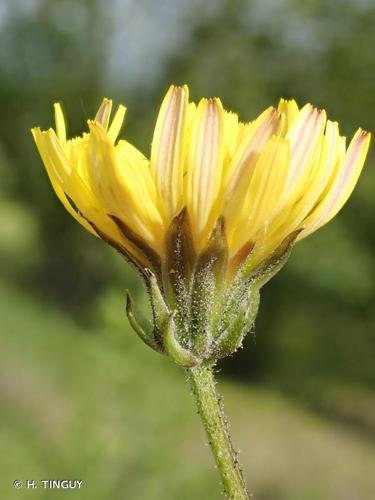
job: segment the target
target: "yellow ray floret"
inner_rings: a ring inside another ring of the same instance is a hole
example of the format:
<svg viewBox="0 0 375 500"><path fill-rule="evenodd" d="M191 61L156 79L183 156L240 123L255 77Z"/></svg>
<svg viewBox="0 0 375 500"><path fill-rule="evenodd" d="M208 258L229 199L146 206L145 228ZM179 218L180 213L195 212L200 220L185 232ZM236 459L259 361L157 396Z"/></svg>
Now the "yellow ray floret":
<svg viewBox="0 0 375 500"><path fill-rule="evenodd" d="M347 201L360 175L370 142L370 134L359 129L346 150L345 138L340 136L338 124L326 119L326 113L309 104L300 109L294 101L281 100L277 108L270 107L251 123L240 123L236 114L225 111L219 99L202 99L197 106L189 101L188 88L172 86L165 96L157 119L152 144L150 160L126 140L117 140L125 115L125 108L120 105L111 122L112 100L104 99L94 120L88 122L88 132L79 138L67 139L64 117L59 104L54 104L56 129L43 132L38 128L31 130L55 192L69 213L89 231L120 248L125 248L138 262L142 262L141 247L150 257L164 260L166 249L166 234L173 218L186 208L189 219L193 244L197 253L205 246L218 218L224 216L230 256L239 255L242 248L252 247L255 264L265 259L291 233L299 231L298 239L302 239L332 219Z"/></svg>

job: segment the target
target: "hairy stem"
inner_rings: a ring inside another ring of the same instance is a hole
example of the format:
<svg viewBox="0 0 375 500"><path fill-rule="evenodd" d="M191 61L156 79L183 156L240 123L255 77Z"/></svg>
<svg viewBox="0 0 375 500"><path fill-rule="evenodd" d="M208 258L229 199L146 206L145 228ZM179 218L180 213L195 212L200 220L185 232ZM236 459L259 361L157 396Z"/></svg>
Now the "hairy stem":
<svg viewBox="0 0 375 500"><path fill-rule="evenodd" d="M220 474L226 495L229 500L249 500L245 482L238 460L236 452L233 447L228 428L227 420L224 414L221 400L216 390L212 366L203 364L187 369L188 379L191 385L201 419L207 434L210 446Z"/></svg>

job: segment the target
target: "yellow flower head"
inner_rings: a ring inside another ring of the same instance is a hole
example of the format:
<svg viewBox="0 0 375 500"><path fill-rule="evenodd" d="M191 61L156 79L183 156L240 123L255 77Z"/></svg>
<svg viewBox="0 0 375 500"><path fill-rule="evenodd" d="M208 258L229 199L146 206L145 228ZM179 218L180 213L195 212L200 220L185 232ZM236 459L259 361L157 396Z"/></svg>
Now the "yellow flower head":
<svg viewBox="0 0 375 500"><path fill-rule="evenodd" d="M359 177L369 147L370 135L359 128L347 148L345 138L340 136L338 124L326 119L326 113L308 104L299 109L295 101L281 100L277 108L269 107L252 122L241 123L236 114L224 110L219 98L203 99L196 105L188 101L188 87L171 86L163 100L157 120L149 159L126 140L117 140L125 114L125 108L120 105L111 122L112 101L104 99L94 120L88 120L89 131L79 138L67 139L64 119L59 104L55 104L56 131L52 129L43 132L37 127L31 131L56 193L68 211L89 231L109 243L130 259L153 284L151 274L158 279L158 290L155 283L153 301L160 304L159 290L168 298L168 307L164 305L166 324L173 324L172 312L175 307L180 331L190 329L196 313L186 310L200 301L196 297L208 296L199 283L208 281L208 274L216 275L214 261L221 261L222 281L231 280L245 265L246 271L241 277L251 278L251 283L268 268L276 268L296 241L305 237L332 219L347 201ZM233 295L231 286L221 294L219 279L212 294L219 296L223 307L232 302L240 308L232 317L233 324L241 317L241 302L248 287ZM216 333L206 334L212 341L193 348L194 356L210 357L218 345L220 325L216 325ZM163 340L167 348L173 350L173 341ZM252 307L253 299L246 299L246 308ZM189 348L182 332L180 341ZM175 290L170 295L167 287Z"/></svg>
<svg viewBox="0 0 375 500"><path fill-rule="evenodd" d="M55 191L66 208L86 229L127 252L137 261L145 264L144 247L158 255L162 261L165 254L166 234L173 218L186 207L194 246L197 253L204 248L218 218L223 215L230 257L234 261L247 249L252 248L254 265L268 256L289 235L298 230L298 240L303 238L333 218L348 199L359 177L369 145L371 135L359 129L347 149L344 137L340 136L337 123L326 119L326 113L308 104L299 109L295 101L281 100L277 109L270 107L252 122L240 123L236 114L225 111L219 99L203 99L196 105L188 101L188 88L172 86L163 100L154 131L150 159L125 140L117 140L126 110L121 105L110 123L112 102L105 98L95 118L88 122L89 132L67 141L64 120L59 104L55 104L56 129L43 132L38 128L33 129L33 135Z"/></svg>

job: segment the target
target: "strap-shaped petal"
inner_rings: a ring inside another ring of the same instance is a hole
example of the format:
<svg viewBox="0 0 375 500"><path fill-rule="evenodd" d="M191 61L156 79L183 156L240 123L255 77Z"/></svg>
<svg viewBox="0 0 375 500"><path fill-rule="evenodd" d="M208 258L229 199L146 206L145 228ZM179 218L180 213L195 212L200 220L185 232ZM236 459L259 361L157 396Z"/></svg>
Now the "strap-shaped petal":
<svg viewBox="0 0 375 500"><path fill-rule="evenodd" d="M247 241L255 238L259 231L268 231L269 226L275 214L279 208L280 201L286 186L290 164L290 144L286 139L279 137L273 136L266 145L256 165L248 188L248 192L246 198L242 207L238 207L239 216L237 222L234 226L235 230L230 236L230 244L233 254Z"/></svg>
<svg viewBox="0 0 375 500"><path fill-rule="evenodd" d="M281 115L281 125L279 133L281 136L285 136L290 129L292 125L297 117L299 112L299 109L296 102L293 100L280 99L278 106L278 110Z"/></svg>
<svg viewBox="0 0 375 500"><path fill-rule="evenodd" d="M221 182L224 153L223 128L223 109L219 99L202 99L199 104L192 125L187 166L187 205L189 214L191 218L191 224L194 238L199 248L205 241L211 228L207 229L209 221L216 220L218 214L213 214L213 208L219 192Z"/></svg>
<svg viewBox="0 0 375 500"><path fill-rule="evenodd" d="M286 137L291 142L291 162L288 183L290 191L290 195L299 191L304 188L304 183L309 176L312 162L324 130L326 119L326 115L323 110L319 110L308 104L303 107L299 113Z"/></svg>
<svg viewBox="0 0 375 500"><path fill-rule="evenodd" d="M87 229L91 232L93 228L96 234L103 234L110 239L116 242L124 243L123 239L117 227L107 214L106 206L95 191L95 186L90 181L88 177L82 177L79 170L75 164L71 163L57 137L54 131L51 129L41 134L44 139L44 148L45 156L42 161L45 161L46 167L53 174L51 179L55 179L65 195L61 198L68 211L74 210L76 213L76 218ZM81 161L89 162L86 148L81 151ZM75 209L69 201L69 205L65 204L65 199L74 201ZM104 130L100 125L96 125L103 130L105 136ZM83 171L88 172L87 167Z"/></svg>
<svg viewBox="0 0 375 500"><path fill-rule="evenodd" d="M328 222L336 215L346 202L353 190L356 184L364 164L368 149L371 135L359 128L349 146L344 159L338 170L334 179L325 195L304 222L305 228L298 239L302 239Z"/></svg>
<svg viewBox="0 0 375 500"><path fill-rule="evenodd" d="M102 125L102 126L107 133L107 136L113 144L115 142L120 131L124 120L126 109L123 105L119 106L113 119L110 125L110 117L112 109L112 100L105 98L99 108L95 117L95 121Z"/></svg>
<svg viewBox="0 0 375 500"><path fill-rule="evenodd" d="M280 137L273 136L265 148L255 168L250 184L245 207L248 207L247 214L250 232L254 234L264 225L269 224L278 208L278 203L284 191L290 166L290 145L288 141Z"/></svg>
<svg viewBox="0 0 375 500"><path fill-rule="evenodd" d="M112 109L112 100L108 99L109 98L104 98L99 108L95 117L95 121L102 125L103 128L107 131L109 123L111 113Z"/></svg>
<svg viewBox="0 0 375 500"><path fill-rule="evenodd" d="M115 148L108 138L102 126L95 122L90 122L90 138L88 160L90 172L90 183L101 204L106 212L124 220L135 233L142 236L154 248L159 249L161 244L160 232L161 218L155 203L155 191L151 178L148 162L138 150L124 141L120 141L119 145Z"/></svg>
<svg viewBox="0 0 375 500"><path fill-rule="evenodd" d="M230 161L235 151L238 142L239 132L239 126L238 115L234 113L230 112L224 110L224 121L223 119L224 127L224 141L226 149L226 160Z"/></svg>
<svg viewBox="0 0 375 500"><path fill-rule="evenodd" d="M242 186L246 185L251 174L251 169L255 166L259 153L270 138L276 131L280 121L280 115L275 108L269 107L253 122L244 126L241 132L241 141L237 148L231 161L225 171L224 182L228 200L235 199L239 204L238 194Z"/></svg>
<svg viewBox="0 0 375 500"><path fill-rule="evenodd" d="M54 189L70 213L83 225L116 247L134 250L128 241L140 239L162 259L166 260L166 234L172 220L184 210L189 219L195 256L202 251L217 218L224 216L231 262L239 262L252 250L253 265L261 262L284 241L285 235L296 234L301 239L329 221L345 203L358 179L369 145L369 135L359 130L346 152L345 139L340 136L337 123L326 121L325 113L309 104L299 110L295 101L281 99L277 109L269 107L253 123L239 123L237 115L223 110L219 99L203 99L198 106L188 102L188 88L172 86L164 99L157 120L152 146L150 161L126 141L116 141L124 119L125 108L121 105L111 121L112 100L104 99L88 132L77 138L67 140L65 123L60 104L55 104L56 133L51 129L46 132L34 129L33 134ZM130 239L123 235L113 220L126 227Z"/></svg>
<svg viewBox="0 0 375 500"><path fill-rule="evenodd" d="M157 120L151 148L151 166L156 182L157 188L164 203L165 211L165 216L169 222L182 208L183 200L183 178L185 151L188 98L188 90L187 86L181 87L172 86L168 91L161 106Z"/></svg>
<svg viewBox="0 0 375 500"><path fill-rule="evenodd" d="M64 188L72 170L72 166L66 157L55 133L52 129L44 132L40 131L40 129L33 129L34 139L36 140L39 151L42 156L43 162L46 160L46 167Z"/></svg>
<svg viewBox="0 0 375 500"><path fill-rule="evenodd" d="M228 167L225 169L225 173L223 185L223 212L227 222L228 232L230 232L230 228L234 228L238 222L238 219L248 192L249 185L255 166L264 147L270 139L272 135L276 133L280 125L280 114L275 108L271 107L266 110L253 122L244 126L239 132L240 140L239 144Z"/></svg>
<svg viewBox="0 0 375 500"><path fill-rule="evenodd" d="M313 181L310 186L310 195L313 205L317 202L329 183L335 173L339 158L339 148L343 138L340 136L338 123L327 120L326 129L322 141L321 153L315 169L313 173ZM308 212L312 207L310 205Z"/></svg>
<svg viewBox="0 0 375 500"><path fill-rule="evenodd" d="M66 142L66 130L65 121L60 104L55 102L54 106L55 118L55 123L57 136L60 142L63 144Z"/></svg>
<svg viewBox="0 0 375 500"><path fill-rule="evenodd" d="M60 180L63 190L74 202L82 213L86 216L93 207L97 207L97 202L91 188L86 179L82 177L75 166L71 162L66 154L65 150L60 143L54 131L51 129L45 133L45 142L50 164L54 172Z"/></svg>
<svg viewBox="0 0 375 500"><path fill-rule="evenodd" d="M268 235L267 237L271 246L277 245L283 236L290 233L300 226L302 222L311 211L316 204L335 173L339 158L339 146L342 139L339 135L338 124L334 122L328 121L326 127L325 135L321 137L314 161L312 161L309 171L310 175L306 175L306 186L299 191L295 191L293 196L289 199L285 196L279 212L274 220L269 219Z"/></svg>
<svg viewBox="0 0 375 500"><path fill-rule="evenodd" d="M49 178L53 188L62 204L69 213L71 215L88 231L96 236L98 235L86 220L72 205L68 199L62 187L61 180L57 176L51 160L49 149L46 141L49 140L45 133L42 133L38 127L31 130L39 152L46 169Z"/></svg>
<svg viewBox="0 0 375 500"><path fill-rule="evenodd" d="M111 124L109 127L107 134L108 137L113 144L116 140L120 132L124 119L126 111L126 110L125 106L121 105L119 105Z"/></svg>

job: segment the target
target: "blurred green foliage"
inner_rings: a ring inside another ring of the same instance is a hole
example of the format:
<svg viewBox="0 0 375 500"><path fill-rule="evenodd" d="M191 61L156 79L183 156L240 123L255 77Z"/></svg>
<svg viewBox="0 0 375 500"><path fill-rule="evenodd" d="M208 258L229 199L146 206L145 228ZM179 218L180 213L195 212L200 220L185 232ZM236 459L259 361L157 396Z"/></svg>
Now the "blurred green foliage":
<svg viewBox="0 0 375 500"><path fill-rule="evenodd" d="M0 358L0 445L5 452L0 455L0 498L16 500L22 495L39 500L74 498L81 500L100 500L104 498L133 500L220 499L220 486L205 439L181 370L141 344L125 325L118 313L122 300L116 290L108 294L99 307L105 321L91 329L79 327L55 308L35 303L27 295L0 287L0 304L2 347ZM315 416L268 389L222 382L220 386L232 424L233 439L241 448L241 458L251 489L259 500L316 500L337 500L371 498L375 485L373 474L374 449L366 434L354 432L345 424ZM43 490L38 480L56 478L82 479L84 483L81 490ZM35 479L38 488L26 492L12 488L13 479ZM374 412L374 404L365 393L368 405L361 410ZM14 310L22 310L23 315L15 315Z"/></svg>
<svg viewBox="0 0 375 500"><path fill-rule="evenodd" d="M97 482L98 491L78 498L119 498L123 469L134 475L127 498L164 498L162 476L178 462L180 472L168 498L209 498L212 487L208 457L198 442L197 422L190 413L188 396L182 396L181 373L134 344L128 332L122 304L125 287L146 300L136 276L115 253L75 224L53 194L28 130L39 123L44 129L52 125L52 102L62 101L72 136L81 132L104 96L113 97L129 107L124 135L148 154L158 105L169 83L188 83L193 97L220 95L225 106L248 120L282 96L296 98L300 105L308 101L325 108L331 119L337 119L348 138L358 126L375 131L375 4L366 0L234 0L179 2L72 0L18 0L0 4L0 184L1 364L5 374L0 387L0 400L5 402L5 431L0 438L13 449L5 476L10 477L19 470L42 476L49 459L48 472L61 469L76 477L80 471ZM375 456L373 441L375 437L375 327L375 180L374 157L372 153L350 202L333 222L298 245L285 269L264 288L255 333L247 338L245 348L221 364L223 375L273 390L270 400L257 390L227 386L241 447L250 453L243 458L259 479L258 498L370 498L375 486L366 475ZM293 450L307 455L297 463L283 453L293 453L268 437L261 423L267 411L280 413L267 423L279 429L289 416L305 444L314 439L323 444L314 462L308 446ZM253 426L261 432L273 460L262 454L260 436L254 449L263 457L258 464L251 461L253 444L243 442L244 433L254 438ZM319 484L326 448L332 447L331 463L343 462L334 478L324 477ZM112 328L118 332L123 328L124 338L113 347L104 346L101 335ZM184 468L177 453L181 446L194 467ZM274 391L281 391L294 401L280 406ZM309 410L332 419L326 424L303 412ZM329 488L344 477L351 486L333 491ZM70 422L60 435L55 417ZM344 444L333 445L337 425ZM310 483L309 456L315 475L316 484ZM299 424L294 403L304 406ZM53 429L37 431L46 418ZM156 454L164 442L170 440L161 458ZM31 395L45 390L44 402ZM271 471L268 477L261 465L268 463ZM45 377L58 378L39 387ZM27 353L17 358L16 351L24 347ZM346 459L337 458L342 445ZM157 387L154 392L147 382L150 378ZM35 445L39 459L31 459ZM129 439L129 448L123 449L121 443ZM13 498L8 490L1 497ZM181 443L181 428L187 433ZM356 477L358 463L364 465ZM354 472L348 482L347 470ZM30 421L22 414L31 412Z"/></svg>

